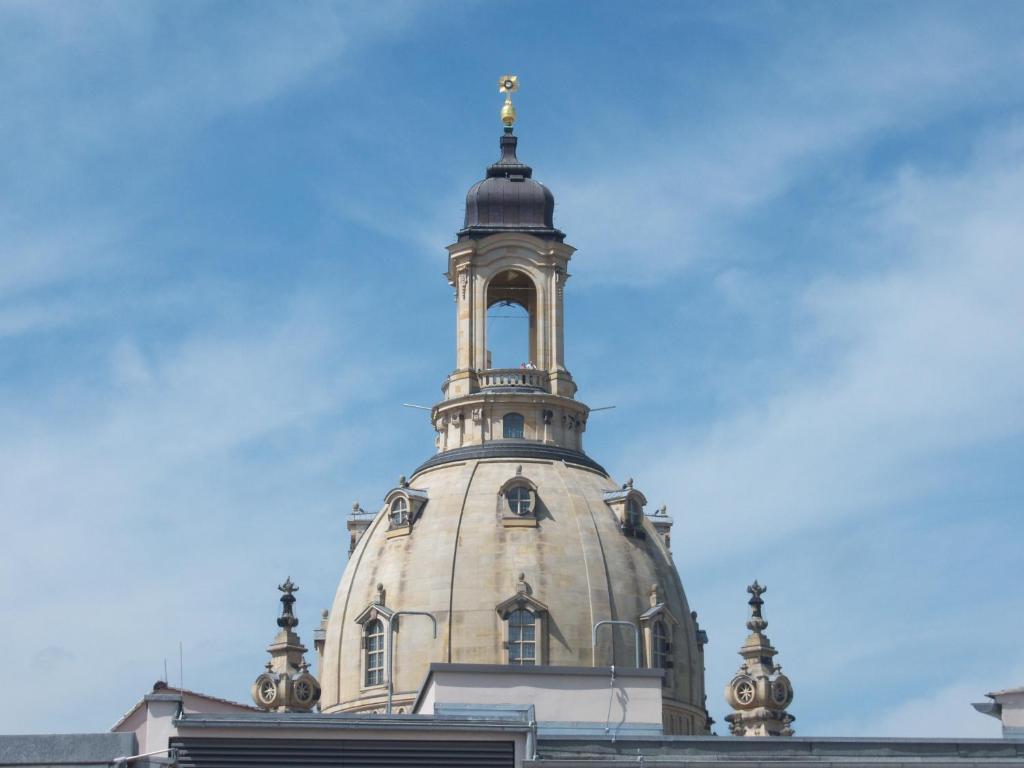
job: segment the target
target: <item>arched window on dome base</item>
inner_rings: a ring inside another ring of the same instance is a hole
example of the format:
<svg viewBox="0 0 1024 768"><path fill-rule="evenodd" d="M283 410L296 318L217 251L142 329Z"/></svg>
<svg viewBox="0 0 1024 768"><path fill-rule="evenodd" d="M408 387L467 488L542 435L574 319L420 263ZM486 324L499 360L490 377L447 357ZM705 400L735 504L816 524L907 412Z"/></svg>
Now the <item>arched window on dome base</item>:
<svg viewBox="0 0 1024 768"><path fill-rule="evenodd" d="M530 588L524 578L524 574L520 574L515 595L496 606L496 610L502 620L503 628L503 656L502 663L513 665L534 666L547 664L548 632L548 608L530 594Z"/></svg>

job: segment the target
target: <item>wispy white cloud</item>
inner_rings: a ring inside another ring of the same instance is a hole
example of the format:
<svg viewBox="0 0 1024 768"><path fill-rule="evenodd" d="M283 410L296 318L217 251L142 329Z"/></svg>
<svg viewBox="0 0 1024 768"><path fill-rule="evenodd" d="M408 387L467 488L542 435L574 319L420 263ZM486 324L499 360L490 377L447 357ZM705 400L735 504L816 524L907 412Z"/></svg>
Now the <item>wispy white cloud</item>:
<svg viewBox="0 0 1024 768"><path fill-rule="evenodd" d="M858 669L859 680L875 680L889 692L857 694L863 706L891 707L892 684L925 655L938 658L984 647L1001 654L1020 625L999 611L1013 596L978 570L979 563L1005 563L1001 531L1013 508L972 508L950 519L916 508L955 493L969 471L958 467L973 453L1024 437L1024 349L1018 341L1024 310L1018 296L1024 269L1018 254L1024 231L1017 204L1024 192L1024 132L1016 124L982 137L966 167L930 172L908 167L882 182L861 187L874 235L841 246L853 261L868 253L877 268L849 275L842 269L811 281L800 295L796 337L775 355L773 380L747 379L738 396L700 432L682 434L675 423L623 448L649 497L669 499L683 530L676 533L677 559L706 600L695 604L715 627L730 626L723 606L741 579L766 576L780 584L775 625L787 628L789 670L813 688L811 733L834 734L820 713L845 670ZM963 707L982 692L960 685L895 706L887 722L851 718L840 732L861 735L969 735L992 732ZM730 647L708 650L709 688L734 670ZM915 597L922 589L972 597L953 628L937 595ZM819 643L821 626L828 626L830 643ZM910 598L920 605L908 615L902 606ZM874 537L891 537L881 549L871 543ZM864 225L854 217L848 224L862 234ZM840 244L848 234L841 226L834 235ZM839 638L857 637L848 648ZM990 668L972 670L982 679ZM733 375L746 377L742 363Z"/></svg>
<svg viewBox="0 0 1024 768"><path fill-rule="evenodd" d="M985 103L1001 103L1013 90L1011 76L1024 62L1024 48L1010 39L993 45L990 28L963 20L963 24L934 14L910 15L914 18L855 24L835 34L789 32L756 73L737 72L720 85L724 94L702 101L715 112L707 116L680 108L671 123L650 123L641 115L617 116L596 132L591 127L600 116L581 121L589 130L579 141L580 168L565 170L550 179L559 201L559 223L587 260L587 268L609 280L646 283L677 272L698 260L724 260L746 216L810 176L830 167L834 174L845 153L949 113ZM692 103L682 79L676 85L681 106ZM623 275L622 259L626 258L631 268ZM602 142L593 141L593 133L603 134Z"/></svg>
<svg viewBox="0 0 1024 768"><path fill-rule="evenodd" d="M768 518L774 523L763 535L780 538L809 526L915 495L936 482L930 462L956 449L1019 434L1024 430L1024 352L1017 331L1024 326L1024 306L1016 299L1024 274L1017 252L1024 230L1015 203L1024 192L1020 133L1015 129L999 141L1000 150L987 149L967 173L948 176L904 172L891 187L877 193L873 211L880 238L856 247L891 255L889 268L868 276L820 278L804 291L801 344L818 352L805 351L776 385L760 393L748 388L749 401L694 440L656 439L645 444L676 446L644 460L659 484L682 489L681 505L692 510L718 510L702 518L694 537L709 546L689 553L690 557L712 557L731 541L733 528ZM807 360L819 360L820 369L808 368Z"/></svg>
<svg viewBox="0 0 1024 768"><path fill-rule="evenodd" d="M381 39L401 34L419 9L407 3L345 4L305 3L261 9L260 13L231 13L226 6L184 6L171 13L159 3L103 3L86 7L47 2L0 5L0 145L0 192L8 202L0 223L0 295L46 290L152 257L153 237L168 230L158 193L159 181L174 169L176 150L222 118L266 104L295 90L358 73L358 55ZM31 296L22 296L20 306L5 309L0 326L6 336L59 325L58 317L74 315L79 309L66 300L55 313L52 296L35 304Z"/></svg>
<svg viewBox="0 0 1024 768"><path fill-rule="evenodd" d="M5 554L0 565L0 600L18 607L18 624L31 632L26 651L34 661L12 673L18 678L37 673L60 677L64 695L55 713L65 729L96 728L145 689L160 672L160 655L172 655L180 637L189 649L191 674L209 673L204 686L216 688L213 671L218 664L258 663L260 640L239 651L232 631L257 637L273 616L273 593L257 611L247 603L258 580L315 572L303 543L311 530L322 530L342 547L341 511L348 503L326 504L325 486L366 446L375 444L374 436L353 422L353 411L382 393L365 391L364 380L344 365L361 358L352 319L299 297L285 315L241 331L228 326L204 328L176 344L146 349L129 337L114 343L105 367L34 394L31 399L0 404L0 464L5 468L0 485ZM5 731L36 728L50 695L24 678L24 690L39 690L39 698L0 708ZM102 713L81 706L81 692L89 688ZM295 487L297 477L305 477L306 487Z"/></svg>
<svg viewBox="0 0 1024 768"><path fill-rule="evenodd" d="M972 702L985 701L984 694L994 688L984 681L962 681L940 687L928 693L910 696L898 705L886 708L860 720L850 719L835 720L828 724L825 733L837 736L858 736L867 733L881 737L932 738L1000 738L1002 734L999 720L977 713L971 706Z"/></svg>

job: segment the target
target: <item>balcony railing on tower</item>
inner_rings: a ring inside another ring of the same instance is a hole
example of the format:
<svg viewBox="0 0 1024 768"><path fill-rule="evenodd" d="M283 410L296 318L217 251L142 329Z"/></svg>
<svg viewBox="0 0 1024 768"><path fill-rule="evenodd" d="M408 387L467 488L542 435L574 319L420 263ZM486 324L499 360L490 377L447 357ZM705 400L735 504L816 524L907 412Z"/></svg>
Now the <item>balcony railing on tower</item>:
<svg viewBox="0 0 1024 768"><path fill-rule="evenodd" d="M512 368L481 369L478 373L478 377L480 388L485 389L500 387L509 387L533 389L542 391L547 389L547 373L536 369Z"/></svg>
<svg viewBox="0 0 1024 768"><path fill-rule="evenodd" d="M540 391L545 392L549 389L547 372L539 369L511 368L495 368L476 371L479 389L483 390L503 388L521 389L525 391ZM442 385L443 396L447 396L449 381L446 377Z"/></svg>

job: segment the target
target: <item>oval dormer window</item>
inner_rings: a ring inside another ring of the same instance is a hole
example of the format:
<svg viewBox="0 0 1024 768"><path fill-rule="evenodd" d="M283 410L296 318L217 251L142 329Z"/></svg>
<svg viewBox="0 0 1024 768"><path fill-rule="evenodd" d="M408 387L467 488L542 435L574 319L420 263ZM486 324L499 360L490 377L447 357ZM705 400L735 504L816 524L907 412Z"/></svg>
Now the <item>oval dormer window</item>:
<svg viewBox="0 0 1024 768"><path fill-rule="evenodd" d="M524 438L524 418L521 414L515 413L508 413L503 418L503 438Z"/></svg>
<svg viewBox="0 0 1024 768"><path fill-rule="evenodd" d="M506 493L506 497L510 511L515 515L520 517L532 514L532 501L530 488L522 485L510 487Z"/></svg>
<svg viewBox="0 0 1024 768"><path fill-rule="evenodd" d="M391 527L393 528L407 525L409 522L409 509L408 500L403 496L396 497L391 505L390 512Z"/></svg>

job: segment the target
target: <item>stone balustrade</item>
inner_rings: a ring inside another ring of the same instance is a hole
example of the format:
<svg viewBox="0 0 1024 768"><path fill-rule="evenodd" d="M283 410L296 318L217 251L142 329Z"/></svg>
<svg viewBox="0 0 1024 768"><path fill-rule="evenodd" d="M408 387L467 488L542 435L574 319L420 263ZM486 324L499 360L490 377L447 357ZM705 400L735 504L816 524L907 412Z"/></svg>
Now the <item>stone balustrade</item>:
<svg viewBox="0 0 1024 768"><path fill-rule="evenodd" d="M538 369L508 368L500 368L496 369L486 369L478 372L479 387L485 389L497 387L518 387L534 389L547 390L548 377L546 372Z"/></svg>
<svg viewBox="0 0 1024 768"><path fill-rule="evenodd" d="M478 386L480 390L503 387L531 389L549 392L549 378L547 372L539 369L505 368L477 370ZM450 381L448 376L442 383L441 387L442 397L447 400Z"/></svg>

